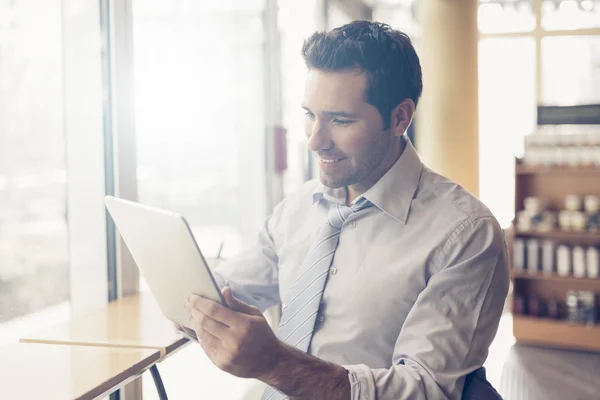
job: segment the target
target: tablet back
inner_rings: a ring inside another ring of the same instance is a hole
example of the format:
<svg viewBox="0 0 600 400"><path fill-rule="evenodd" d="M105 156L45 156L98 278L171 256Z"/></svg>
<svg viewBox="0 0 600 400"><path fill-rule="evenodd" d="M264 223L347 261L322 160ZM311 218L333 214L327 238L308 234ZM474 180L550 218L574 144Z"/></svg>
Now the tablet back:
<svg viewBox="0 0 600 400"><path fill-rule="evenodd" d="M188 326L188 320L183 311L183 304L189 294L196 294L223 304L223 299L206 262L198 247L187 222L181 215L106 195L105 204L116 226L155 298L165 317L183 326Z"/></svg>

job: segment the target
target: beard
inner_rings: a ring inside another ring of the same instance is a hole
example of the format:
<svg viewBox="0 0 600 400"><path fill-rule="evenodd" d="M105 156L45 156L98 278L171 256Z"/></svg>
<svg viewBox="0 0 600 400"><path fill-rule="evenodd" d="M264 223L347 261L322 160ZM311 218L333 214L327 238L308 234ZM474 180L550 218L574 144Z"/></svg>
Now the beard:
<svg viewBox="0 0 600 400"><path fill-rule="evenodd" d="M334 153L336 158L347 157L349 166L334 172L327 172L322 169L320 171L320 180L326 186L334 189L336 188L347 187L359 183L369 176L381 163L391 147L392 129L382 131L364 148L362 152L351 157L341 152L320 153L322 156L327 154L330 158Z"/></svg>

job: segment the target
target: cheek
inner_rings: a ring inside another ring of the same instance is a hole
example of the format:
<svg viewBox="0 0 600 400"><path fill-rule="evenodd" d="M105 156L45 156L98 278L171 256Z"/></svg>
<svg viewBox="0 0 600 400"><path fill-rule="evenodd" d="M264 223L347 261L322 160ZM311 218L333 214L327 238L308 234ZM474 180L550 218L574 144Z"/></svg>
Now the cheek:
<svg viewBox="0 0 600 400"><path fill-rule="evenodd" d="M337 148L345 154L351 157L360 157L363 153L368 152L371 140L371 134L359 128L348 127L346 128L338 129L332 138Z"/></svg>

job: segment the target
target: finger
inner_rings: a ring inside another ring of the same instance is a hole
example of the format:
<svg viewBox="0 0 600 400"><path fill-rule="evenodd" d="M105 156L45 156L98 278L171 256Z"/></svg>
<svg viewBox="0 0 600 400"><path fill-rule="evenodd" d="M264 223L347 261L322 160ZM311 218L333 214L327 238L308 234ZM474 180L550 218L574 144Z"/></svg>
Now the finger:
<svg viewBox="0 0 600 400"><path fill-rule="evenodd" d="M228 327L204 314L198 310L193 308L188 307L186 310L192 326L195 330L202 329L209 332L213 335L220 337L227 335Z"/></svg>
<svg viewBox="0 0 600 400"><path fill-rule="evenodd" d="M185 308L190 307L195 309L217 321L227 326L231 326L234 325L237 319L236 312L216 302L191 294L185 304Z"/></svg>
<svg viewBox="0 0 600 400"><path fill-rule="evenodd" d="M221 346L221 342L220 339L208 332L200 328L195 331L199 342L201 346L207 354L212 359L212 355L218 354L218 350Z"/></svg>
<svg viewBox="0 0 600 400"><path fill-rule="evenodd" d="M251 306L241 301L234 297L232 292L229 287L223 287L222 292L223 296L227 305L232 309L239 312L250 315L262 315L259 309L253 306Z"/></svg>
<svg viewBox="0 0 600 400"><path fill-rule="evenodd" d="M179 333L182 332L183 332L183 330L182 326L176 323L173 323L173 327L175 331Z"/></svg>
<svg viewBox="0 0 600 400"><path fill-rule="evenodd" d="M198 341L198 339L196 335L196 333L193 329L185 328L187 327L182 327L183 331L181 332L182 334L183 335L189 339L196 341Z"/></svg>

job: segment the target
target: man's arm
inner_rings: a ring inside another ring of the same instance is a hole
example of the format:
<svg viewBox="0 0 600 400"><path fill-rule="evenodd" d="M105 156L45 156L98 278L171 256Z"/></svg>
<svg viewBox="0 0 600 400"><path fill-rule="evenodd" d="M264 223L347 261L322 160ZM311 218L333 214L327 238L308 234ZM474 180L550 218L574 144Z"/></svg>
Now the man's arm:
<svg viewBox="0 0 600 400"><path fill-rule="evenodd" d="M350 398L350 385L347 371L342 367L319 359L306 354L279 341L258 308L246 304L234 298L229 288L224 288L222 292L228 307L224 307L219 304L192 294L185 305L185 310L190 319L190 325L194 330L205 353L217 367L238 377L258 379L296 399L317 400L346 400Z"/></svg>
<svg viewBox="0 0 600 400"><path fill-rule="evenodd" d="M502 231L492 217L469 220L457 227L438 256L438 270L431 278L409 313L397 340L391 369L372 369L365 365L337 366L304 354L281 343L276 337L258 310L234 299L229 289L223 290L229 309L207 300L192 295L186 309L201 344L212 361L220 368L237 376L257 378L295 399L369 400L404 399L460 399L465 376L482 365L497 329L508 287L507 253Z"/></svg>
<svg viewBox="0 0 600 400"><path fill-rule="evenodd" d="M276 364L272 371L261 378L263 382L295 399L328 400L349 400L351 395L351 387L347 370L341 366L321 360L282 343L277 347Z"/></svg>
<svg viewBox="0 0 600 400"><path fill-rule="evenodd" d="M490 215L467 220L456 228L440 251L435 254L437 272L433 274L409 313L396 342L391 369L371 369L364 365L347 366L352 384L352 400L393 399L460 399L466 375L482 366L487 357L488 349L496 333L507 293L509 281L507 251L503 233L497 222Z"/></svg>
<svg viewBox="0 0 600 400"><path fill-rule="evenodd" d="M283 202L275 207L272 215L266 218L255 242L243 250L234 257L224 262L212 271L216 282L220 288L229 287L237 298L248 304L256 306L262 311L280 303L278 279L278 257L273 235L275 227L279 220Z"/></svg>

